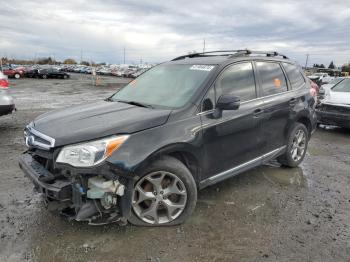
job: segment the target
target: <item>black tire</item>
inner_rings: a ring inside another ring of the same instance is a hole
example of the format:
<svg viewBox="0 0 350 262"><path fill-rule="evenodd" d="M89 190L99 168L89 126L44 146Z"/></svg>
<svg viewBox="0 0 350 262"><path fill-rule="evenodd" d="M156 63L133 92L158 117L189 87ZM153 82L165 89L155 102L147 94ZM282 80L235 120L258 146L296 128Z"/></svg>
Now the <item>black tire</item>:
<svg viewBox="0 0 350 262"><path fill-rule="evenodd" d="M48 77L48 76L44 74L45 75L42 75L43 80L44 79L47 79Z"/></svg>
<svg viewBox="0 0 350 262"><path fill-rule="evenodd" d="M307 149L309 138L309 134L307 129L304 125L300 123L296 123L291 129L288 136L288 142L286 150L286 152L282 155L277 158L277 161L283 165L283 166L290 167L297 167L303 160L305 156ZM305 147L300 159L297 160L293 159L292 154L293 142L298 131L300 131L304 132L305 138Z"/></svg>
<svg viewBox="0 0 350 262"><path fill-rule="evenodd" d="M148 226L146 227L155 226L172 226L182 224L186 219L186 218L192 214L195 208L197 200L197 187L194 179L191 173L185 165L181 162L175 158L169 156L165 156L160 159L153 162L150 166L145 169L140 177L139 181L145 176L154 172L161 171L170 172L176 175L181 181L184 185L186 189L187 197L185 207L182 212L178 217L171 221L166 223L160 224L151 224L144 221L139 218L132 207L131 214L128 220L131 224L138 226ZM133 185L136 186L137 182Z"/></svg>
<svg viewBox="0 0 350 262"><path fill-rule="evenodd" d="M14 76L15 79L20 79L21 77L22 76L18 73L15 73Z"/></svg>

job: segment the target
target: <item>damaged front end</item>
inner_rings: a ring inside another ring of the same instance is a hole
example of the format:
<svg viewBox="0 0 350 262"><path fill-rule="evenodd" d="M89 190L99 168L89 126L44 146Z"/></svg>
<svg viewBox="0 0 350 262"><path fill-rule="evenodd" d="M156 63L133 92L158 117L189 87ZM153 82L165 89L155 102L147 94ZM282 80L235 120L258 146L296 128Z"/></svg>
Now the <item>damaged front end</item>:
<svg viewBox="0 0 350 262"><path fill-rule="evenodd" d="M90 224L97 225L117 222L120 224L125 224L130 213L131 207L132 190L133 182L132 178L116 174L115 170L109 163L105 162L96 167L88 168L77 168L53 162L58 153L54 150L44 150L36 148L31 148L20 157L19 164L24 173L31 179L37 191L42 194L49 210L58 212L61 214L78 221L86 221Z"/></svg>

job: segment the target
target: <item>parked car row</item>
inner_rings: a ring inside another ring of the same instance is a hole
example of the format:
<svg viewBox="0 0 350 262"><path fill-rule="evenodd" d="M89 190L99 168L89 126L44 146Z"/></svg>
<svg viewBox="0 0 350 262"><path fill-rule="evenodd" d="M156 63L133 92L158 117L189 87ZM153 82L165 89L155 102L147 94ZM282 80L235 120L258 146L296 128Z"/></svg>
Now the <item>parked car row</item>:
<svg viewBox="0 0 350 262"><path fill-rule="evenodd" d="M104 66L93 67L82 65L64 65L59 67L59 70L67 72L81 73L86 74L107 75L120 77L135 78L150 68L152 66L143 67L145 66L123 65L113 65L109 66L103 65Z"/></svg>

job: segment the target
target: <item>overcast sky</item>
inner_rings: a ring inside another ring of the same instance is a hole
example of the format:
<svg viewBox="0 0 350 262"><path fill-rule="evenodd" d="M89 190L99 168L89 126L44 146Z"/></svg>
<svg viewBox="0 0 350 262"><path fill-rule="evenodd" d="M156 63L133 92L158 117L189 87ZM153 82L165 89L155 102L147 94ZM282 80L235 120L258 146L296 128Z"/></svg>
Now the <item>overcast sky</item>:
<svg viewBox="0 0 350 262"><path fill-rule="evenodd" d="M77 0L42 1L0 0L0 55L18 58L31 59L35 57L54 56L60 60L69 57L79 60L82 54L84 60L114 63L123 62L123 49L126 48L126 63L137 62L141 60L148 62L161 62L191 51L203 51L203 39L206 39L206 50L250 48L256 50L275 50L284 53L304 65L306 54L310 54L309 64L324 63L328 66L330 60L334 60L337 66L350 61L350 0L267 1L255 0L218 0L214 1L186 0L169 1L165 0L121 0L87 1Z"/></svg>

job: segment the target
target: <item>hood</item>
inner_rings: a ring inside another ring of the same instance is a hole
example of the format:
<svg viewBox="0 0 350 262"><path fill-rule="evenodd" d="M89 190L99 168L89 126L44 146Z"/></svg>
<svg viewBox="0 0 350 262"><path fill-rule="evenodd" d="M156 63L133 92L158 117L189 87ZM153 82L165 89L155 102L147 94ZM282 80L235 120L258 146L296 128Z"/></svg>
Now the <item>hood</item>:
<svg viewBox="0 0 350 262"><path fill-rule="evenodd" d="M340 104L348 106L350 106L350 92L333 92L331 89L328 94L326 96L324 100L324 103L336 104Z"/></svg>
<svg viewBox="0 0 350 262"><path fill-rule="evenodd" d="M62 110L58 110L46 113L36 118L33 123L33 128L42 133L55 139L55 146L60 146L70 144L101 138L110 135L132 133L158 126L164 124L167 120L171 110L159 109L151 109L117 102L100 101L71 107Z"/></svg>

